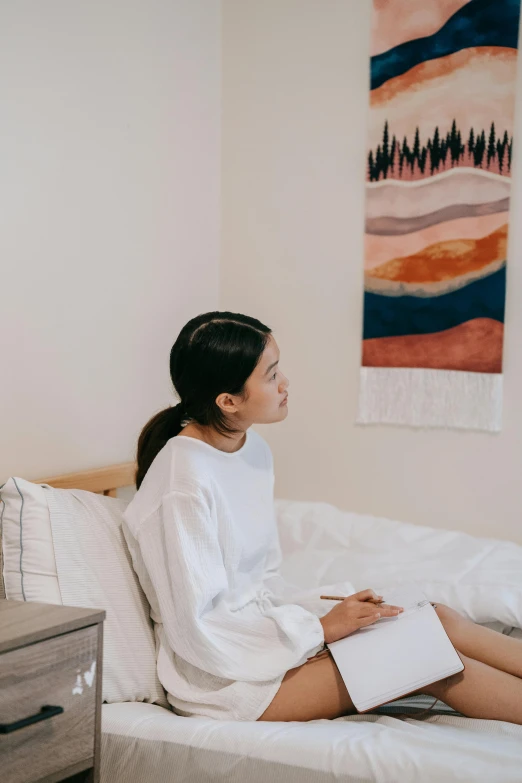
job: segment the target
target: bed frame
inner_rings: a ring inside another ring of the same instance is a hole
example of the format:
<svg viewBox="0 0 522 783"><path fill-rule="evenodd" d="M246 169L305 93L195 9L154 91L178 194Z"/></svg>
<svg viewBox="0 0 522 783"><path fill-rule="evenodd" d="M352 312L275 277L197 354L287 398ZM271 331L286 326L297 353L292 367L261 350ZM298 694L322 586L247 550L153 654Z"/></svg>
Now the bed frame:
<svg viewBox="0 0 522 783"><path fill-rule="evenodd" d="M44 483L59 489L78 489L85 490L111 497L116 497L118 488L130 486L135 484L136 463L128 462L101 468L60 475L49 478L38 479L32 483L40 484Z"/></svg>

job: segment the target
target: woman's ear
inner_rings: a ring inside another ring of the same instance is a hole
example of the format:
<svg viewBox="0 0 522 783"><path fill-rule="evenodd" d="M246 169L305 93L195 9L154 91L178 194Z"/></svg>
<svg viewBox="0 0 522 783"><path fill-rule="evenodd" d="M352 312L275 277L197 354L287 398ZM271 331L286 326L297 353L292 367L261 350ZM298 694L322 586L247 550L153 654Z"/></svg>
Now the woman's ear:
<svg viewBox="0 0 522 783"><path fill-rule="evenodd" d="M230 394L226 393L221 393L216 399L216 405L226 414L230 414L234 413L238 411L238 407L236 401Z"/></svg>

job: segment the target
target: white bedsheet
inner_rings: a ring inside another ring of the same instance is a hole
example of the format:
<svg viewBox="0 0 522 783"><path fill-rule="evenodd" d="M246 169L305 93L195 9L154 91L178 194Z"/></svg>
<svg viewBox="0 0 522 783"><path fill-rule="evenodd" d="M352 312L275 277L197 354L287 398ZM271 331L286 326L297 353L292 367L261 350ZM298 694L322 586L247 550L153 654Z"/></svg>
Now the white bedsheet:
<svg viewBox="0 0 522 783"><path fill-rule="evenodd" d="M432 601L447 604L476 622L522 628L522 546L506 541L475 537L463 533L425 527L341 511L330 504L276 500L276 506L283 557L282 575L304 589L349 579L356 590L370 587L384 594L387 587L403 584L412 584L422 589Z"/></svg>
<svg viewBox="0 0 522 783"><path fill-rule="evenodd" d="M180 717L162 707L143 703L103 704L102 713L102 783L268 783L446 783L461 781L479 783L520 783L522 776L522 728L508 723L439 716L423 721L402 721L391 717L361 716L297 723L234 722Z"/></svg>
<svg viewBox="0 0 522 783"><path fill-rule="evenodd" d="M403 721L395 718L364 715L302 723L230 722L181 717L161 707L144 703L103 704L102 780L106 783L202 783L209 780L233 783L365 783L451 783L455 781L494 783L522 783L522 727L507 723L445 716ZM356 590L371 586L384 594L387 587L406 583L418 585L434 601L446 603L477 622L490 624L507 634L522 637L522 547L515 544L347 513L327 504L277 500L276 504L283 555L282 575L305 589L349 579ZM318 612L325 612L325 601L318 603Z"/></svg>

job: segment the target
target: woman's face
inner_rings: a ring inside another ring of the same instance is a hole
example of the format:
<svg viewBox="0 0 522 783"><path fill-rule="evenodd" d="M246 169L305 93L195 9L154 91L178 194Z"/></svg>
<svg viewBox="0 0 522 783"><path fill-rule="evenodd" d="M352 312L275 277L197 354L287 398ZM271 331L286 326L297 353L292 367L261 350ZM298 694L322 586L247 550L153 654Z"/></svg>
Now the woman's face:
<svg viewBox="0 0 522 783"><path fill-rule="evenodd" d="M219 395L225 405L224 410L236 414L235 419L248 426L254 423L270 423L283 420L288 414L288 407L286 401L289 382L282 372L279 366L280 351L275 340L271 334L260 360L246 383L247 399L242 401L238 397L227 395ZM224 397L229 397L229 402L233 401L233 408L226 404Z"/></svg>

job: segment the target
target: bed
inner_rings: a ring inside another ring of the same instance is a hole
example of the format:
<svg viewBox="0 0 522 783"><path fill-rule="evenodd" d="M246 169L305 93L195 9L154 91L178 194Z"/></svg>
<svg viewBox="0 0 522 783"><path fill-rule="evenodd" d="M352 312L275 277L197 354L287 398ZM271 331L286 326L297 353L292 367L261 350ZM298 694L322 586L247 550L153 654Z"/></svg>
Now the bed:
<svg viewBox="0 0 522 783"><path fill-rule="evenodd" d="M113 783L175 783L201 783L205 781L307 783L365 783L479 781L510 783L522 781L522 727L510 723L469 719L450 714L427 717L420 720L368 714L299 723L234 722L182 717L155 702L113 701L102 706L102 781ZM330 504L275 500L284 561L282 575L305 590L349 578L356 590L369 586L378 589L411 582L425 590L434 601L445 602L477 622L489 625L499 632L522 637L522 548L516 544L343 512ZM86 490L112 498L133 481L134 465L127 464L39 480L35 484L66 489Z"/></svg>

